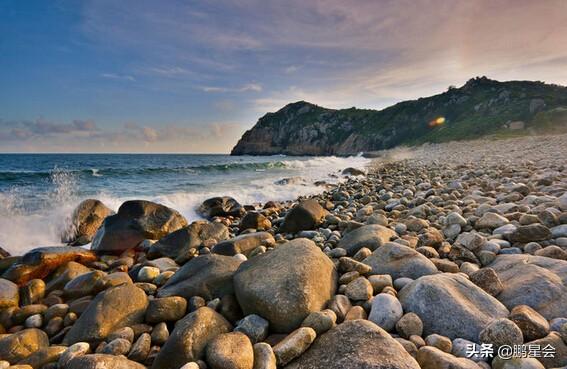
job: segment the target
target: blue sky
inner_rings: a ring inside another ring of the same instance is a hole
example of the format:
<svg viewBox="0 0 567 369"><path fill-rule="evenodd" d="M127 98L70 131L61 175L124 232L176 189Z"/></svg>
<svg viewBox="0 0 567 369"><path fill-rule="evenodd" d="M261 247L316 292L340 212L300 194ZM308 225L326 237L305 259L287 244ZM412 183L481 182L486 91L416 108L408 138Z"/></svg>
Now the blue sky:
<svg viewBox="0 0 567 369"><path fill-rule="evenodd" d="M501 80L518 79L540 80L567 85L567 2L562 0L453 0L280 0L151 1L147 0L45 1L0 0L0 151L49 152L228 152L242 133L266 112L277 110L289 102L305 100L332 108L357 107L382 108L396 102L442 92L450 85L460 85L473 76L484 75Z"/></svg>

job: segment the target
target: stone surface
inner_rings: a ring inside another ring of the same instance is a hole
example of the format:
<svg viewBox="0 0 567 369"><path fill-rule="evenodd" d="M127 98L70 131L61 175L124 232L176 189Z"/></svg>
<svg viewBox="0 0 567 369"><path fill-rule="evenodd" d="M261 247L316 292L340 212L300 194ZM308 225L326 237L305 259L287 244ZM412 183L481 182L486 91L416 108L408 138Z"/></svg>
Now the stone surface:
<svg viewBox="0 0 567 369"><path fill-rule="evenodd" d="M300 326L313 328L318 336L324 333L335 326L337 318L336 314L330 309L326 309L318 312L313 312L308 315Z"/></svg>
<svg viewBox="0 0 567 369"><path fill-rule="evenodd" d="M305 239L296 239L277 247L272 251L257 256L241 264L234 276L234 287L237 299L246 315L257 314L270 321L270 328L276 332L289 332L298 327L310 312L321 310L332 297L336 289L337 275L334 265L329 259L312 241Z"/></svg>
<svg viewBox="0 0 567 369"><path fill-rule="evenodd" d="M130 360L122 356L117 356L101 354L92 354L90 355L79 356L69 361L65 367L65 369L145 369L145 366Z"/></svg>
<svg viewBox="0 0 567 369"><path fill-rule="evenodd" d="M461 275L455 274L438 274L422 277L403 288L399 295L400 300L405 312L412 312L417 314L421 319L424 325L424 333L428 335L434 333L440 334L452 338L464 338L478 343L479 333L494 319L508 316L508 311L505 306Z"/></svg>
<svg viewBox="0 0 567 369"><path fill-rule="evenodd" d="M211 250L212 253L231 256L238 254L242 254L247 256L258 247L265 244L271 245L275 244L275 240L271 234L267 232L252 232L254 233L243 234L225 241L220 242L214 246Z"/></svg>
<svg viewBox="0 0 567 369"><path fill-rule="evenodd" d="M345 234L338 243L338 247L345 249L350 257L362 248L365 247L373 251L391 240L396 235L395 231L383 226L376 224L365 225Z"/></svg>
<svg viewBox="0 0 567 369"><path fill-rule="evenodd" d="M91 249L100 252L119 252L136 247L145 239L157 240L187 225L186 219L177 211L162 205L148 201L142 200L125 201L118 210L117 214L109 216L105 219L101 226L96 233L91 244Z"/></svg>
<svg viewBox="0 0 567 369"><path fill-rule="evenodd" d="M519 305L528 305L549 320L558 317L564 317L567 310L567 261L523 254L524 255L499 255L490 267L494 269L503 283L504 289L498 296L499 300L510 309Z"/></svg>
<svg viewBox="0 0 567 369"><path fill-rule="evenodd" d="M403 310L399 300L395 297L386 293L381 293L373 298L370 312L368 319L386 331L391 331L403 315Z"/></svg>
<svg viewBox="0 0 567 369"><path fill-rule="evenodd" d="M518 326L512 321L506 318L500 318L494 320L481 331L479 335L479 339L481 343L485 343L493 345L496 348L502 346L515 346L521 345L524 341L522 332Z"/></svg>
<svg viewBox="0 0 567 369"><path fill-rule="evenodd" d="M145 321L152 324L163 322L174 321L180 320L185 315L187 307L187 300L180 296L168 296L170 297L157 298L150 300L145 315Z"/></svg>
<svg viewBox="0 0 567 369"><path fill-rule="evenodd" d="M234 293L232 278L242 261L235 258L227 256L214 254L209 254L196 257L188 262L173 275L157 293L158 297L175 296L181 296L187 299L194 296L199 296L209 300L216 298L220 298L225 295Z"/></svg>
<svg viewBox="0 0 567 369"><path fill-rule="evenodd" d="M316 338L316 333L311 327L301 327L292 332L277 344L273 348L276 360L278 366L284 366L305 352Z"/></svg>
<svg viewBox="0 0 567 369"><path fill-rule="evenodd" d="M309 230L313 229L320 224L328 212L314 199L310 199L302 202L297 205L289 211L284 220L281 230L284 232L295 233L304 230Z"/></svg>
<svg viewBox="0 0 567 369"><path fill-rule="evenodd" d="M513 308L509 318L519 327L522 332L525 342L527 342L547 336L550 331L550 326L547 320L536 311L526 305L518 305Z"/></svg>
<svg viewBox="0 0 567 369"><path fill-rule="evenodd" d="M74 210L68 224L61 237L61 242L73 245L84 245L90 243L101 224L107 216L114 214L114 212L100 201L95 199L86 199L79 204Z"/></svg>
<svg viewBox="0 0 567 369"><path fill-rule="evenodd" d="M24 359L25 359L37 351L46 348L49 344L47 335L43 331L33 328L31 329L25 329L15 333L5 336L0 336L0 359L8 361L11 364L15 364Z"/></svg>
<svg viewBox="0 0 567 369"><path fill-rule="evenodd" d="M243 214L244 210L242 206L232 197L225 196L223 197L218 197L210 198L206 200L199 206L198 211L203 217L210 219L216 216L220 216L224 217L229 216L239 216Z"/></svg>
<svg viewBox="0 0 567 369"><path fill-rule="evenodd" d="M425 346L420 348L417 354L417 360L422 369L479 369L479 366L473 361L463 358L458 358L450 354L431 346Z"/></svg>
<svg viewBox="0 0 567 369"><path fill-rule="evenodd" d="M372 322L361 320L354 320L338 325L317 339L305 353L285 367L285 369L342 369L346 368L353 369L420 369L418 363L407 353L403 347L387 333Z"/></svg>
<svg viewBox="0 0 567 369"><path fill-rule="evenodd" d="M218 335L209 342L206 349L206 355L207 363L211 369L253 369L254 357L254 352L252 344L247 336L238 332L231 332Z"/></svg>
<svg viewBox="0 0 567 369"><path fill-rule="evenodd" d="M14 307L18 307L19 303L19 293L18 286L10 280L0 278L0 309L4 309Z"/></svg>
<svg viewBox="0 0 567 369"><path fill-rule="evenodd" d="M492 296L496 296L501 293L504 287L497 273L492 268L483 268L475 272L470 275L470 280L474 283Z"/></svg>
<svg viewBox="0 0 567 369"><path fill-rule="evenodd" d="M251 314L238 321L234 331L241 332L247 335L253 343L260 342L264 340L267 337L269 328L269 322L265 319L255 314Z"/></svg>
<svg viewBox="0 0 567 369"><path fill-rule="evenodd" d="M389 242L378 248L367 258L363 262L372 267L372 274L388 274L394 279L405 277L415 279L425 275L434 274L438 272L437 268L429 259L413 249L409 247L391 242Z"/></svg>
<svg viewBox="0 0 567 369"><path fill-rule="evenodd" d="M177 323L167 342L165 343L156 357L151 367L153 369L177 369L186 363L204 358L206 346L210 342L218 335L232 331L232 327L227 320L213 310L207 307L202 307L191 313Z"/></svg>
<svg viewBox="0 0 567 369"><path fill-rule="evenodd" d="M102 340L112 332L120 328L143 322L146 309L148 305L148 301L144 291L132 284L124 284L109 289L98 294L95 299L91 302L86 310L75 323L65 337L63 342L67 345L83 341L89 342Z"/></svg>
<svg viewBox="0 0 567 369"><path fill-rule="evenodd" d="M272 348L269 344L262 342L257 343L253 346L254 352L254 364L253 369L276 369L277 367L276 358Z"/></svg>
<svg viewBox="0 0 567 369"><path fill-rule="evenodd" d="M148 254L152 257L164 256L182 261L188 260L192 252L196 249L202 246L205 241L212 240L218 242L229 238L229 232L227 227L223 224L219 222L195 221L189 225L167 235L160 239L150 247Z"/></svg>
<svg viewBox="0 0 567 369"><path fill-rule="evenodd" d="M525 243L536 241L541 241L549 239L552 237L552 233L548 228L541 224L531 224L517 227L515 231L507 235L507 239L512 242Z"/></svg>

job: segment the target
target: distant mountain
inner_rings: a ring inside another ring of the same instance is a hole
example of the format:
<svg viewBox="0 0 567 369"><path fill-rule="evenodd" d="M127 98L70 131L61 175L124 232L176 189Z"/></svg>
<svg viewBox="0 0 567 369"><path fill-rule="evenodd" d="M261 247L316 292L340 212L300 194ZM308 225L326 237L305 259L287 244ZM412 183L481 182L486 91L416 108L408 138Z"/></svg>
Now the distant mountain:
<svg viewBox="0 0 567 369"><path fill-rule="evenodd" d="M289 104L275 113L269 113L260 118L254 127L244 134L232 151L231 155L266 155L277 154L300 155L345 155L391 148L400 145L414 145L423 143L470 139L491 135L510 135L557 131L567 131L567 87L529 81L517 81L501 82L478 76L459 88L451 87L445 92L434 96L399 103L379 111L353 108L337 110L324 108L304 101Z"/></svg>

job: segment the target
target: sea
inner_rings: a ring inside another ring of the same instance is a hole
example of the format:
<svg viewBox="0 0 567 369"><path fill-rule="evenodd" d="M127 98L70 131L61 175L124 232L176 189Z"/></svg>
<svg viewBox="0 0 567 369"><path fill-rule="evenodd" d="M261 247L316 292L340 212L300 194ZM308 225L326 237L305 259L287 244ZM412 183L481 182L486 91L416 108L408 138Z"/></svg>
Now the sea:
<svg viewBox="0 0 567 369"><path fill-rule="evenodd" d="M263 203L270 200L279 201L292 200L299 196L319 193L325 190L324 186L313 184L318 181L334 183L346 180L340 173L346 167L364 168L371 161L361 156L341 157L236 156L200 154L0 154L0 246L14 255L20 255L36 247L61 245L61 233L65 228L74 209L82 200L94 197L116 211L125 200L142 199L157 202L180 211L190 221L201 219L195 210L205 199L216 196L231 196L243 204Z"/></svg>

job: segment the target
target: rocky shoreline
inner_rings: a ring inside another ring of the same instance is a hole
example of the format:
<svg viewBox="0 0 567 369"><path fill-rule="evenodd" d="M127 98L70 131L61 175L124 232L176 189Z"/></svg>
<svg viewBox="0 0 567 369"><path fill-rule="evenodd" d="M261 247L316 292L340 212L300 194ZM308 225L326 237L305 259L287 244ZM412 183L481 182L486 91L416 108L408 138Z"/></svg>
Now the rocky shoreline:
<svg viewBox="0 0 567 369"><path fill-rule="evenodd" d="M457 142L381 153L368 174L352 177L320 194L290 202L243 205L228 197L208 199L198 209L206 220L190 222L174 209L146 201L126 201L115 214L97 199L83 202L73 214L73 229L63 238L70 246L36 248L22 256L0 255L0 368L69 369L87 368L216 369L342 369L464 369L567 368L567 135L527 137L500 141ZM75 246L91 243L91 250Z"/></svg>

